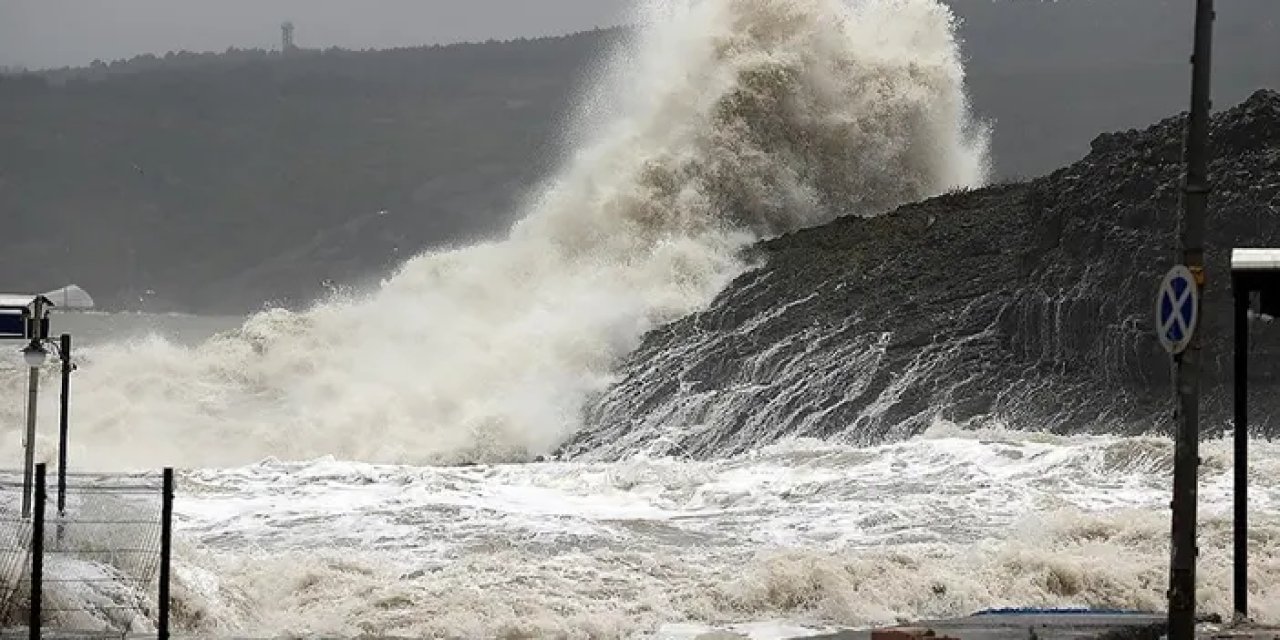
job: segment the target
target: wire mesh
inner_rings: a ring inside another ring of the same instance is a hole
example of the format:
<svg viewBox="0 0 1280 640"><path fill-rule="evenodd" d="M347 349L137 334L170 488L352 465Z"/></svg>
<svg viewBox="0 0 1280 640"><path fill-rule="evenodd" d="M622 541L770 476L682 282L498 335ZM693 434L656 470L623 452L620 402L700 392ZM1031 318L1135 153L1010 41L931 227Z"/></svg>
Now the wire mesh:
<svg viewBox="0 0 1280 640"><path fill-rule="evenodd" d="M20 595L20 585L29 574L32 531L31 521L27 518L23 518L21 511L23 485L21 475L17 476L16 483L9 481L7 474L0 477L0 621L9 622L16 601Z"/></svg>
<svg viewBox="0 0 1280 640"><path fill-rule="evenodd" d="M45 514L42 592L42 627L54 633L106 633L118 638L125 634L154 632L157 609L163 483L161 474L104 474L70 473L66 476L65 510L57 509L57 475L49 473ZM0 575L0 628L10 630L26 625L30 612L32 522L20 512L23 488L22 473L0 471Z"/></svg>

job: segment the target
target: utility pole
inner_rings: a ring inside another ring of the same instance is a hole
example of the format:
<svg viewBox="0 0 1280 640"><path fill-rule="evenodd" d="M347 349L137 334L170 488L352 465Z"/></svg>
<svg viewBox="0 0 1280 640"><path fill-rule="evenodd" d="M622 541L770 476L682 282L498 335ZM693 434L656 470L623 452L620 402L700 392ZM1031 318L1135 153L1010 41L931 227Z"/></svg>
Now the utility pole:
<svg viewBox="0 0 1280 640"><path fill-rule="evenodd" d="M1196 608L1197 507L1200 369L1202 339L1198 329L1194 329L1187 349L1176 356L1175 384L1178 396L1178 419L1174 468L1172 514L1172 545L1168 619L1170 640L1194 640ZM1209 185L1208 174L1208 153L1212 25L1214 18L1213 0L1196 0L1190 112L1186 132L1185 156L1186 166L1180 239L1183 263L1194 277L1198 289L1202 292L1205 285L1204 234Z"/></svg>

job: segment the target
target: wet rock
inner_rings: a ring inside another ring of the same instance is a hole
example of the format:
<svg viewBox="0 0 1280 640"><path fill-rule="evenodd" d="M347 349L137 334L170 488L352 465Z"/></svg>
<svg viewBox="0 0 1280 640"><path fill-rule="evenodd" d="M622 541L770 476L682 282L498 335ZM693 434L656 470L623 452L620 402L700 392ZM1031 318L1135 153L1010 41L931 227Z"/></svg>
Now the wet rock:
<svg viewBox="0 0 1280 640"><path fill-rule="evenodd" d="M1158 279L1177 259L1184 117L1174 117L1146 129L1102 135L1093 141L1091 153L1080 161L1036 180L944 195L876 218L848 217L761 243L754 249L767 258L762 266L739 277L707 310L653 331L620 368L618 382L587 407L586 426L561 455L600 458L621 457L638 451L702 457L738 453L781 438L799 436L865 443L912 436L941 419L1066 433L1097 432L1137 433L1166 430L1171 422L1170 360L1154 339L1153 306ZM1208 262L1204 328L1206 364L1204 423L1209 434L1226 427L1230 418L1231 335L1228 253L1232 246L1280 246L1280 93L1261 91L1213 121ZM1255 330L1254 365L1254 393L1255 421L1264 432L1274 432L1280 396L1275 392L1280 331Z"/></svg>

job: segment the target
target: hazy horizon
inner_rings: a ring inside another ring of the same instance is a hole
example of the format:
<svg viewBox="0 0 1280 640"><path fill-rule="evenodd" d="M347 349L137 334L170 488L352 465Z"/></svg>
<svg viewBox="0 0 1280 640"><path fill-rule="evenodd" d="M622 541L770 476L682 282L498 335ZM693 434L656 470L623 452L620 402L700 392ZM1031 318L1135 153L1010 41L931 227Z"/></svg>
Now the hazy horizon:
<svg viewBox="0 0 1280 640"><path fill-rule="evenodd" d="M89 3L76 0L6 0L0 4L0 66L36 69L89 65L94 60L112 61L149 53L160 55L170 51L219 52L231 47L279 49L281 23L288 20L295 25L295 45L306 48L375 49L557 35L620 24L625 13L627 0L541 0L533 3L516 0L474 0L464 3L429 0L385 0L374 5L348 0L277 0L262 4L247 0L224 0L214 3L185 0L122 0L111 3Z"/></svg>

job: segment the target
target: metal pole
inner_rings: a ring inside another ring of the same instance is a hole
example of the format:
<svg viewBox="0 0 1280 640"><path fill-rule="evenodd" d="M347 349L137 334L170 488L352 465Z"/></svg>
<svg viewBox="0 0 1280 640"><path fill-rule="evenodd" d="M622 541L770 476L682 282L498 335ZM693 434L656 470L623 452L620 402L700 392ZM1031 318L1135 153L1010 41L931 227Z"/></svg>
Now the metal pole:
<svg viewBox="0 0 1280 640"><path fill-rule="evenodd" d="M23 518L28 518L31 514L32 480L34 465L37 402L39 378L39 370L32 366L29 370L29 394L27 406L27 423L26 428L24 470L24 487L22 512Z"/></svg>
<svg viewBox="0 0 1280 640"><path fill-rule="evenodd" d="M1187 349L1176 358L1175 384L1179 398L1179 423L1176 436L1171 527L1172 546L1168 620L1170 640L1195 640L1195 603L1197 494L1201 336L1195 328ZM1186 173L1184 189L1181 243L1183 262L1193 274L1202 293L1205 285L1203 244L1208 186L1208 148L1210 97L1211 45L1213 10L1213 0L1196 0L1196 11L1190 112L1186 135Z"/></svg>
<svg viewBox="0 0 1280 640"><path fill-rule="evenodd" d="M71 335L63 333L60 337L61 375L61 386L59 428L58 494L57 499L57 507L59 516L65 515L66 479L68 450L68 431L69 391L71 367Z"/></svg>
<svg viewBox="0 0 1280 640"><path fill-rule="evenodd" d="M1234 371L1234 545L1234 599L1235 623L1247 621L1248 582L1247 543L1248 489L1247 471L1248 465L1248 369L1249 330L1248 313L1250 305L1250 293L1247 287L1236 285L1235 290L1235 307L1234 328L1235 338Z"/></svg>
<svg viewBox="0 0 1280 640"><path fill-rule="evenodd" d="M33 520L31 550L30 600L28 627L30 640L39 640L41 636L43 573L44 525L47 498L46 485L46 466L44 462L36 466L35 515Z"/></svg>
<svg viewBox="0 0 1280 640"><path fill-rule="evenodd" d="M168 640L170 636L170 578L172 539L172 518L174 491L174 477L172 468L164 468L163 473L162 506L161 519L161 540L158 594L158 640Z"/></svg>

